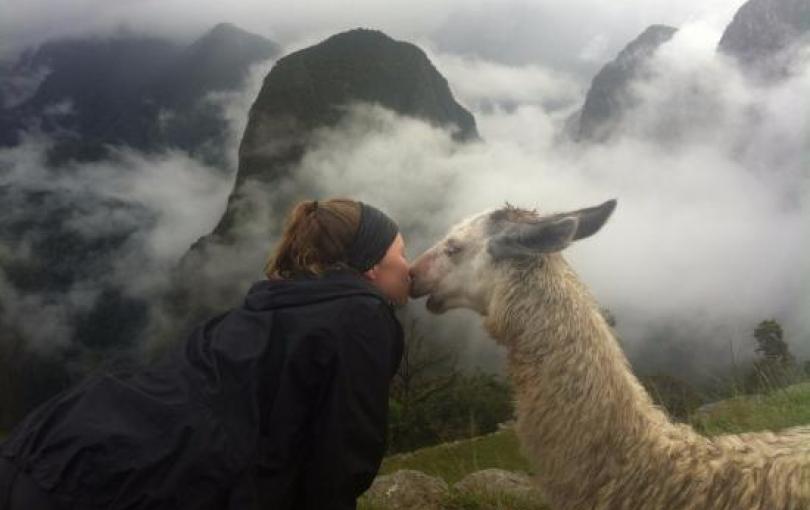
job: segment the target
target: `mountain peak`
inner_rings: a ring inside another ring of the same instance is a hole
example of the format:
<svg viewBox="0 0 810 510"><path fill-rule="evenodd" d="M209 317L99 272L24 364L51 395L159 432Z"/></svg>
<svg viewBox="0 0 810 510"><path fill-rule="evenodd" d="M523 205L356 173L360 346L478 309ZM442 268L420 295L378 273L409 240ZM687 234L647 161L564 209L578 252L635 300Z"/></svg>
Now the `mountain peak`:
<svg viewBox="0 0 810 510"><path fill-rule="evenodd" d="M232 23L228 22L220 22L213 27L209 31L210 34L219 34L242 33L248 33Z"/></svg>
<svg viewBox="0 0 810 510"><path fill-rule="evenodd" d="M213 44L220 45L245 40L260 44L269 44L276 45L272 41L260 35L245 30L229 22L222 22L217 24L202 35L197 40L194 45L205 44Z"/></svg>
<svg viewBox="0 0 810 510"><path fill-rule="evenodd" d="M199 37L189 48L187 53L209 54L213 52L224 53L237 50L242 51L248 50L249 53L261 53L272 55L279 53L280 49L276 43L260 35L246 31L231 23L224 22L216 25Z"/></svg>
<svg viewBox="0 0 810 510"><path fill-rule="evenodd" d="M625 67L635 67L643 61L646 61L655 50L674 36L678 29L670 26L658 24L655 24L648 27L638 36L627 45L618 55L614 62L619 63Z"/></svg>
<svg viewBox="0 0 810 510"><path fill-rule="evenodd" d="M249 257L257 263L265 257L264 246L268 235L276 235L282 219L282 212L308 192L306 184L297 182L295 172L310 146L315 130L337 126L346 115L346 105L361 103L377 105L407 117L417 118L437 127L449 128L457 141L478 140L474 116L454 100L447 82L422 50L411 43L394 40L381 31L360 28L336 34L314 45L294 52L279 59L265 78L261 89L251 108L239 149L239 164L236 179L224 213L210 235L201 237L189 250L178 268L178 288L188 296L176 299L176 303L187 303L210 296L238 295L240 280L232 275L224 279L211 274L202 279L199 264L206 264L207 257ZM254 273L253 265L244 265L245 279L250 279ZM196 303L188 309L202 309L213 303ZM262 184L268 184L267 189L284 189L286 191L266 193ZM244 229L247 224L259 228Z"/></svg>
<svg viewBox="0 0 810 510"><path fill-rule="evenodd" d="M459 129L459 139L478 138L473 116L454 100L447 81L432 64L425 53L414 44L395 40L379 30L357 28L333 35L314 45L294 52L279 59L268 75L251 111L251 121L247 127L243 143L251 144L253 131L260 119L291 117L307 129L322 125L333 125L342 114L336 106L356 101L380 104L401 114L414 116L442 125L455 124Z"/></svg>
<svg viewBox="0 0 810 510"><path fill-rule="evenodd" d="M622 116L626 108L633 104L634 100L629 90L631 82L643 74L645 67L657 49L672 38L678 29L674 27L663 25L651 25L624 47L614 60L606 64L594 78L586 97L585 103L580 113L578 126L573 127L575 139L579 141L603 141L609 138Z"/></svg>
<svg viewBox="0 0 810 510"><path fill-rule="evenodd" d="M750 0L741 6L724 32L718 46L718 51L734 57L742 67L755 72L759 71L764 76L784 75L792 62L795 49L810 39L810 3L806 0Z"/></svg>

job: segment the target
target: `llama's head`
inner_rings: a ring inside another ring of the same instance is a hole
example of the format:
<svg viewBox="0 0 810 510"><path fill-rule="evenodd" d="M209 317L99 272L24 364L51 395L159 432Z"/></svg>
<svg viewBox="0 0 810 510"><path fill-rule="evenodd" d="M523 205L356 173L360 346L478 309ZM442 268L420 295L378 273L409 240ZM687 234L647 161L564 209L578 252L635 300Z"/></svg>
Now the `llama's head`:
<svg viewBox="0 0 810 510"><path fill-rule="evenodd" d="M410 297L417 298L428 294L427 309L433 313L441 313L454 308L468 308L487 316L495 281L503 271L517 264L541 264L544 258L562 250L572 242L593 235L603 226L615 208L617 200L610 200L598 206L564 213L541 215L535 211L517 208L507 204L503 208L487 210L454 225L445 237L419 256L411 266L412 285Z"/></svg>

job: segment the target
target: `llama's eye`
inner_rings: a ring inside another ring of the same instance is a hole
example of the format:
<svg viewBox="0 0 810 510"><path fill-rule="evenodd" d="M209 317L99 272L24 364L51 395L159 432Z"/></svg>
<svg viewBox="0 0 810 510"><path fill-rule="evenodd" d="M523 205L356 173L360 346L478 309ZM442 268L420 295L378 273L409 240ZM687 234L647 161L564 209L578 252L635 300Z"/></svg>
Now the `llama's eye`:
<svg viewBox="0 0 810 510"><path fill-rule="evenodd" d="M462 247L462 246L456 243L451 242L446 245L445 249L445 253L447 256L451 256L461 251Z"/></svg>

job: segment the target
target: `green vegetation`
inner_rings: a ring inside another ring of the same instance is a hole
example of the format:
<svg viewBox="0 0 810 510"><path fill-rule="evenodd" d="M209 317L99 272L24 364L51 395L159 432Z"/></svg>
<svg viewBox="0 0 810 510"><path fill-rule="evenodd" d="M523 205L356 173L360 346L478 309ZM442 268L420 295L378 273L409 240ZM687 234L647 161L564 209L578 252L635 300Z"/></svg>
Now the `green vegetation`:
<svg viewBox="0 0 810 510"><path fill-rule="evenodd" d="M527 460L520 452L518 439L512 430L505 430L483 436L421 449L413 452L395 455L385 458L380 470L380 474L386 474L402 469L415 469L432 476L440 477L451 485L470 473L487 468L494 468L531 473L531 469Z"/></svg>
<svg viewBox="0 0 810 510"><path fill-rule="evenodd" d="M707 412L695 414L690 420L697 430L708 435L766 430L777 430L797 425L810 424L810 383L803 383L781 388L774 389L767 394L741 395L713 404Z"/></svg>
<svg viewBox="0 0 810 510"><path fill-rule="evenodd" d="M753 331L753 336L757 346L755 350L759 355L750 368L744 375L740 385L745 393L760 393L767 392L796 383L806 375L796 361L784 339L784 331L780 324L774 319L762 320Z"/></svg>
<svg viewBox="0 0 810 510"><path fill-rule="evenodd" d="M420 449L412 452L393 455L385 458L380 470L381 475L391 473L401 469L414 469L443 479L451 486L468 474L487 468L495 468L532 473L530 463L520 452L519 442L513 430L509 429L474 438ZM810 424L810 381L783 388L772 389L768 394L742 395L716 403L690 416L688 420L698 431L706 435L711 435L768 429L776 431L791 426ZM542 502L516 499L505 496L468 495L451 490L441 506L442 510L499 510L508 508L518 510L542 510L547 508ZM379 510L361 499L360 510Z"/></svg>
<svg viewBox="0 0 810 510"><path fill-rule="evenodd" d="M384 458L379 474L391 473L400 469L415 469L432 476L439 476L451 485L469 473L488 468L495 468L531 473L530 464L520 452L519 442L511 428L483 436L394 455ZM783 388L766 395L745 395L715 403L691 416L689 421L699 432L708 435L764 430L778 430L793 426L810 424L810 382Z"/></svg>
<svg viewBox="0 0 810 510"><path fill-rule="evenodd" d="M442 506L444 510L546 510L549 508L544 502L529 498L502 494L498 495L494 494L487 494L475 495L462 493L451 491L448 497L443 502Z"/></svg>
<svg viewBox="0 0 810 510"><path fill-rule="evenodd" d="M504 378L477 370L465 373L458 368L456 354L443 345L433 341L417 330L417 319L412 319L406 328L405 345L398 372L392 383L390 403L389 428L389 454L410 451L420 448L478 436L496 431L499 424L510 420L513 416L513 399L511 387Z"/></svg>
<svg viewBox="0 0 810 510"><path fill-rule="evenodd" d="M385 458L379 474L386 474L402 469L416 469L432 476L437 476L452 484L470 473L487 468L497 468L531 473L530 464L520 452L519 443L513 431L510 429L479 437L421 449L412 452L393 455ZM775 391L766 395L740 396L714 404L708 410L692 415L689 421L699 432L709 435L764 430L778 430L796 425L810 424L810 383L803 383Z"/></svg>
<svg viewBox="0 0 810 510"><path fill-rule="evenodd" d="M441 503L442 510L548 510L549 507L541 501L532 500L525 497L519 497L507 495L484 494L480 495L472 495L451 490ZM358 510L389 510L381 505L376 505L362 499L358 500Z"/></svg>
<svg viewBox="0 0 810 510"><path fill-rule="evenodd" d="M652 398L655 403L665 408L670 417L678 421L684 421L705 402L705 397L695 388L681 379L665 374L656 375L640 375L638 378Z"/></svg>
<svg viewBox="0 0 810 510"><path fill-rule="evenodd" d="M451 486L468 474L488 468L496 468L512 471L532 472L529 462L521 453L517 437L511 428L479 437L421 449L413 452L390 456L384 459L379 475L389 474L401 469L415 469L429 475L444 479ZM545 510L549 508L542 502L532 498L503 494L467 494L452 489L441 504L442 510ZM361 498L357 510L387 510L382 507L374 505Z"/></svg>

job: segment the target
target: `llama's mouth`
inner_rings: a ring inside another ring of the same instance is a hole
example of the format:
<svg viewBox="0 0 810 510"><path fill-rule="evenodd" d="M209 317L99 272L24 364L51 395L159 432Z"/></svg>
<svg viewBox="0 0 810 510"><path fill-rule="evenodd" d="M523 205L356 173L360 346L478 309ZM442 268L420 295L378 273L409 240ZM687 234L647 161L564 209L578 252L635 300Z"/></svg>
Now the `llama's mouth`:
<svg viewBox="0 0 810 510"><path fill-rule="evenodd" d="M437 314L444 312L444 302L441 298L437 298L435 295L431 294L428 298L426 304L427 309L431 312Z"/></svg>
<svg viewBox="0 0 810 510"><path fill-rule="evenodd" d="M429 289L424 285L423 285L421 280L416 280L418 279L412 276L410 283L409 292L409 296L414 299L422 297L429 294Z"/></svg>

